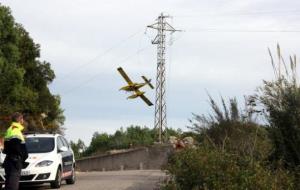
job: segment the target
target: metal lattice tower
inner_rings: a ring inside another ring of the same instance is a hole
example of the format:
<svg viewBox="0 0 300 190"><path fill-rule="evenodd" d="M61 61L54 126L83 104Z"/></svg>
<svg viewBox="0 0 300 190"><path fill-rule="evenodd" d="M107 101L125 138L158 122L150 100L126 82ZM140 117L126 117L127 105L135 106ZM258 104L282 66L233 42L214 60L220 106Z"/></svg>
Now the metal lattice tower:
<svg viewBox="0 0 300 190"><path fill-rule="evenodd" d="M173 33L179 30L175 30L171 25L166 22L166 19L171 17L161 13L161 15L156 19L156 23L153 24L146 27L148 27L154 29L158 31L158 33L152 42L152 44L156 44L157 46L157 65L156 88L155 111L155 115L154 128L158 130L159 139L159 143L163 143L162 142L163 131L167 128L167 120L166 93L166 85L165 62L165 53L166 47L165 43L166 39L166 32L170 32Z"/></svg>

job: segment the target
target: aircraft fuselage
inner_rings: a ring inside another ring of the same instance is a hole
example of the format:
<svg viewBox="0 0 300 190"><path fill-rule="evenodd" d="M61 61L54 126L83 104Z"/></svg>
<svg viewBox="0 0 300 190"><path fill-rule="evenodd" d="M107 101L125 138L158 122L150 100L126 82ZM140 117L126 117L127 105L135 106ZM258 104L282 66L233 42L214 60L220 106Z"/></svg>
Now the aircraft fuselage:
<svg viewBox="0 0 300 190"><path fill-rule="evenodd" d="M133 83L133 84L122 87L120 90L129 91L127 92L134 91L135 91L139 89L144 86L145 86L146 83Z"/></svg>

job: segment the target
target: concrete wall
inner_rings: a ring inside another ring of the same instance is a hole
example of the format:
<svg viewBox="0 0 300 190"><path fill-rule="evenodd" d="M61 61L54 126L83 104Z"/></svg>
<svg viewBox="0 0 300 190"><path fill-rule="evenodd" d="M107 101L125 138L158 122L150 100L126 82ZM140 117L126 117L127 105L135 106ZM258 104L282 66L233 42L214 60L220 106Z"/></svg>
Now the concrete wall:
<svg viewBox="0 0 300 190"><path fill-rule="evenodd" d="M120 153L99 156L86 158L81 159L77 160L77 169L80 171L101 171L122 170L126 170L149 169L160 169L167 161L168 156L172 151L172 146L164 145L155 145L157 146L139 148Z"/></svg>

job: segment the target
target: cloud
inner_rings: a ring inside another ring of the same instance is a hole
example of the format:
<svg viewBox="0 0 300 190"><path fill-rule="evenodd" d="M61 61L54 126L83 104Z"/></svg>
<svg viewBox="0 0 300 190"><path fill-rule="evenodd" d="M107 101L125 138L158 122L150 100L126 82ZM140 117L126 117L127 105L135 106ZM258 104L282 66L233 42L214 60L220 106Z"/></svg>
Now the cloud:
<svg viewBox="0 0 300 190"><path fill-rule="evenodd" d="M42 1L30 0L25 1L9 0L2 0L3 4L10 6L16 21L23 24L26 29L37 43L41 44L41 59L50 62L58 78L51 85L52 92L61 95L63 110L65 108L67 135L70 139L84 138L87 143L93 132L98 130L111 133L119 127L134 124L153 126L154 108L147 108L142 101L138 99L130 101L125 99L129 95L117 90L126 83L116 71L117 67L122 66L134 81L141 81L140 75L144 75L155 80L156 74L156 46L152 45L151 41L157 33L151 29L146 30L146 26L155 22L156 17L163 11L175 17L167 21L177 28L185 31L173 33L173 44L169 46L170 38L167 39L167 52L166 62L167 73L168 118L170 126L183 128L193 112L201 114L210 111L207 101L206 90L214 97L218 98L220 94L226 97L232 97L237 96L241 102L244 94L252 94L261 83L262 79L273 79L273 75L267 48L276 49L276 43L280 43L286 59L290 53L299 55L299 46L300 42L299 33L251 32L265 30L299 30L298 25L300 13L295 9L300 6L300 2L295 0L288 1L274 0L229 0L200 1L196 0L122 0L85 1L81 0L46 0ZM148 97L153 101L155 97L155 91L145 88ZM225 30L246 30L243 32L232 32Z"/></svg>

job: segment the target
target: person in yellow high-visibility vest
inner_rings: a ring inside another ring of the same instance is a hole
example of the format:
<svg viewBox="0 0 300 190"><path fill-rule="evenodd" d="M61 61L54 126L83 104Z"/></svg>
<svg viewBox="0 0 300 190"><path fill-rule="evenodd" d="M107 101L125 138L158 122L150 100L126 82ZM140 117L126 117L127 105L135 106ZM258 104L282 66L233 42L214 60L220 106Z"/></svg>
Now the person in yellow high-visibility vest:
<svg viewBox="0 0 300 190"><path fill-rule="evenodd" d="M12 123L8 129L7 129L4 140L4 148L3 153L5 153L6 157L3 164L5 171L5 190L18 190L19 188L19 182L21 174L21 170L23 166L23 164L28 157L28 155L25 143L25 139L22 133L24 126L23 127L24 122L23 115L17 112L12 115Z"/></svg>

